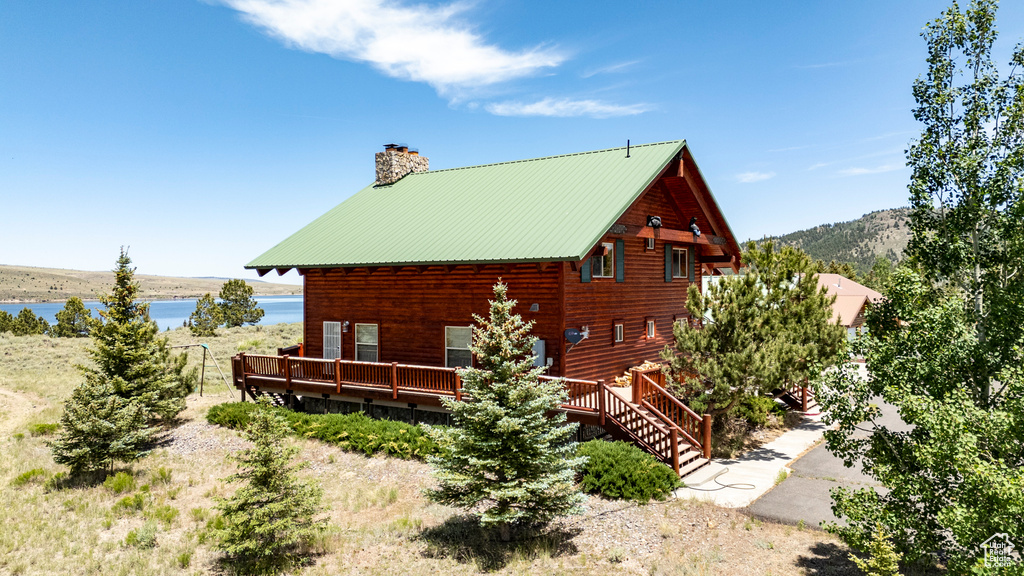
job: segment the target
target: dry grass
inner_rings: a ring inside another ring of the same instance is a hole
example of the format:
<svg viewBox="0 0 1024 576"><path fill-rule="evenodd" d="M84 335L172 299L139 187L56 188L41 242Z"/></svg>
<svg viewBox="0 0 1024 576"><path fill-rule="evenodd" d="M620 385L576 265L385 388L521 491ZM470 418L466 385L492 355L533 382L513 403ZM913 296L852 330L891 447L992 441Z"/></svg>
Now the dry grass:
<svg viewBox="0 0 1024 576"><path fill-rule="evenodd" d="M97 295L108 291L113 284L113 273L109 271L84 271L5 265L0 265L0 302L63 301L73 296L88 300L96 299ZM140 297L146 299L197 298L208 292L217 295L224 283L223 279L186 278L137 274L135 278L140 282ZM257 295L286 295L303 293L301 286L266 282L250 282Z"/></svg>
<svg viewBox="0 0 1024 576"><path fill-rule="evenodd" d="M684 500L641 506L590 498L586 515L557 523L544 533L525 535L514 543L502 543L481 532L475 522L453 510L425 502L420 491L431 483L428 467L422 463L355 455L314 441L296 440L310 466L305 473L322 482L332 530L320 543L312 564L298 571L303 574L463 574L482 571L509 574L736 574L774 574L853 575L859 573L845 558L847 550L828 534L756 521L736 511ZM131 467L136 488L105 487L101 479L74 487L48 491L45 480L62 469L53 463L43 437L29 434L29 425L59 420L62 401L81 378L71 365L84 361L87 341L1 335L0 348L0 574L204 574L218 571L217 555L210 544L207 526L216 520L213 497L229 494L232 488L220 481L233 470L224 457L245 444L234 432L208 425L202 417L209 406L231 398L210 364L205 397L192 396L179 426L167 432L153 454ZM242 346L254 352L268 352L299 339L299 324L234 330L206 340L225 370L228 356ZM173 344L193 342L186 330L169 332ZM16 478L39 467L20 487L10 485Z"/></svg>

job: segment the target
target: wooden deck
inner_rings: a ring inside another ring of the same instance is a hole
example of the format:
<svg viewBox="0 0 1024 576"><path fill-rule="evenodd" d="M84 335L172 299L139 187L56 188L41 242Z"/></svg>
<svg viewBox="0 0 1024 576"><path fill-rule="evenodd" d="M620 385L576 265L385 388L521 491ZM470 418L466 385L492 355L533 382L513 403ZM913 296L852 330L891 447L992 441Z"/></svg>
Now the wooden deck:
<svg viewBox="0 0 1024 576"><path fill-rule="evenodd" d="M443 408L441 398L462 399L462 382L454 368L388 363L378 363L298 357L239 354L232 358L232 378L244 401L265 392L325 398L355 398ZM664 390L662 373L656 369L647 371L633 370L631 396L627 398L605 385L603 381L564 379L568 400L561 406L569 421L601 426L614 438L631 442L654 455L684 476L707 463L710 458L710 416L695 413Z"/></svg>

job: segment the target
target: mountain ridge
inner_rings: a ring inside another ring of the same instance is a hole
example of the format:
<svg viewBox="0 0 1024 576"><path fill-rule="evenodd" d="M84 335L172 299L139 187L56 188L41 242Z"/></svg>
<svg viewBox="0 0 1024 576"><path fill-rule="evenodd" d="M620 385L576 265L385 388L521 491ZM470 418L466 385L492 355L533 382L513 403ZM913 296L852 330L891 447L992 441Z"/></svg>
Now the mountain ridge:
<svg viewBox="0 0 1024 576"><path fill-rule="evenodd" d="M755 241L760 243L770 240L781 246L787 245L802 249L814 259L828 263L833 260L840 263L847 262L853 265L859 275L867 274L879 256L896 263L902 259L910 238L909 224L910 208L900 208L873 211L853 220L822 225L777 236L767 236Z"/></svg>

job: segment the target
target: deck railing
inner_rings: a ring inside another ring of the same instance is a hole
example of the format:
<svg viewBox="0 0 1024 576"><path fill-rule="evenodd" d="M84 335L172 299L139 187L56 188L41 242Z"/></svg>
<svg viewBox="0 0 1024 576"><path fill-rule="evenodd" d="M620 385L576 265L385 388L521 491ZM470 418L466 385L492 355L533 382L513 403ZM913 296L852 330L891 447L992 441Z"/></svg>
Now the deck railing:
<svg viewBox="0 0 1024 576"><path fill-rule="evenodd" d="M680 469L678 443L678 429L650 416L639 410L637 406L627 401L614 392L610 391L606 394L607 410L606 418L615 422L623 432L628 435L633 443L643 446L647 451L656 455L667 464L671 465L678 475Z"/></svg>
<svg viewBox="0 0 1024 576"><path fill-rule="evenodd" d="M710 458L711 446L711 415L699 415L663 388L665 374L659 368L646 370L635 369L631 370L632 399L634 404L642 406L676 429L681 437L695 447L700 448L705 458Z"/></svg>
<svg viewBox="0 0 1024 576"><path fill-rule="evenodd" d="M404 394L413 399L418 395L462 399L462 382L455 368L386 363L282 356L252 355L243 353L231 358L234 383L246 393L250 387L283 388L288 391L343 394L347 386L354 395L374 388L377 394L384 393L397 400ZM710 416L695 413L663 388L664 376L659 369L632 371L632 402L606 387L603 380L593 381L541 376L542 381L560 380L564 382L567 397L561 408L579 415L588 415L603 427L610 418L622 432L679 471L679 441L701 448L704 458L710 458L711 443Z"/></svg>

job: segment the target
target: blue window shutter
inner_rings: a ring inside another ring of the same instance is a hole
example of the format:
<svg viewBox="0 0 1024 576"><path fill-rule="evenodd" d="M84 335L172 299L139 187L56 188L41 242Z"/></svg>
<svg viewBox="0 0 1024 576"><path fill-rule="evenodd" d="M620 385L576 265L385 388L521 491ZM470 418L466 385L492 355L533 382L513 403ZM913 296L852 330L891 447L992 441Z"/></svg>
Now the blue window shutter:
<svg viewBox="0 0 1024 576"><path fill-rule="evenodd" d="M581 277L581 282L591 282L591 275L592 267L591 259L587 259L582 262L580 267Z"/></svg>
<svg viewBox="0 0 1024 576"><path fill-rule="evenodd" d="M624 239L615 239L615 272L616 282L624 282Z"/></svg>
<svg viewBox="0 0 1024 576"><path fill-rule="evenodd" d="M673 274L672 275L673 255L673 246L670 244L665 244L665 282L672 282Z"/></svg>
<svg viewBox="0 0 1024 576"><path fill-rule="evenodd" d="M690 283L694 282L695 278L695 252L692 246L687 250L688 254L688 279Z"/></svg>

